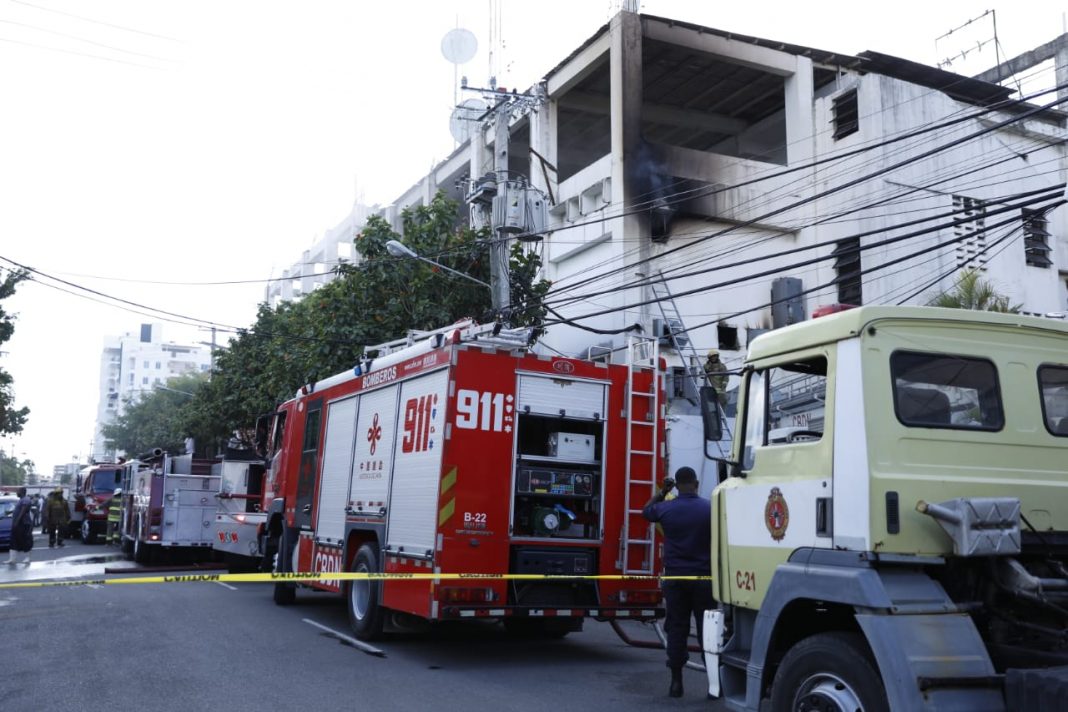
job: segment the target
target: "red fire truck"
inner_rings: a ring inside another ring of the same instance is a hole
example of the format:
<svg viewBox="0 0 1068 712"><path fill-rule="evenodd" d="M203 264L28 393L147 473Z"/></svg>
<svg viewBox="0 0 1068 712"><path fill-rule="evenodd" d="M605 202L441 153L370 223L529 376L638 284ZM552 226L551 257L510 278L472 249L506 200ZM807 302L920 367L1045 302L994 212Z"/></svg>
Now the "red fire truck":
<svg viewBox="0 0 1068 712"><path fill-rule="evenodd" d="M302 388L295 398L283 404L263 432L269 461L262 508L267 515L261 548L276 572L351 572L564 575L572 580L453 579L319 580L302 584L344 594L356 637L372 640L387 625L417 617L425 620L499 618L511 630L557 635L580 629L584 618L652 620L663 614L657 580L624 580L621 575L651 575L659 569L660 545L655 528L641 517L641 509L664 476L663 366L653 340L633 344L629 366L530 354L524 343L482 327L459 325L379 347L377 360ZM274 601L287 605L295 600L297 583L276 582ZM592 575L620 575L620 579L580 579Z"/></svg>

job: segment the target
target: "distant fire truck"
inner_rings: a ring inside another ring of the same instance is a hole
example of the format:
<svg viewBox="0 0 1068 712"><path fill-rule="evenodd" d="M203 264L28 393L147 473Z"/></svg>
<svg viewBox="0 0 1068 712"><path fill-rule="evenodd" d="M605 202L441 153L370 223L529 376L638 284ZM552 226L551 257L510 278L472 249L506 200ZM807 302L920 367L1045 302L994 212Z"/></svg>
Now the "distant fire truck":
<svg viewBox="0 0 1068 712"><path fill-rule="evenodd" d="M150 563L160 551L176 548L209 549L212 544L212 527L214 523L221 478L212 472L212 461L195 459L190 455L172 456L158 449L124 465L122 472L123 507L120 527L123 551L129 557L142 564Z"/></svg>
<svg viewBox="0 0 1068 712"><path fill-rule="evenodd" d="M308 386L279 408L263 438L269 462L262 507L267 516L261 548L277 572L355 572L535 575L534 580L466 579L309 580L305 585L345 594L352 628L359 639L374 639L387 623L412 619L500 618L509 629L559 636L580 628L584 618L654 620L663 614L657 580L622 580L624 575L651 575L659 570L660 546L656 529L641 517L641 508L664 475L663 367L654 339L634 343L629 366L529 354L522 340L467 323L378 347L380 358ZM295 601L296 583L276 582L274 601L286 605ZM537 579L537 575L566 575L572 580ZM618 579L579 578L593 575L620 575Z"/></svg>

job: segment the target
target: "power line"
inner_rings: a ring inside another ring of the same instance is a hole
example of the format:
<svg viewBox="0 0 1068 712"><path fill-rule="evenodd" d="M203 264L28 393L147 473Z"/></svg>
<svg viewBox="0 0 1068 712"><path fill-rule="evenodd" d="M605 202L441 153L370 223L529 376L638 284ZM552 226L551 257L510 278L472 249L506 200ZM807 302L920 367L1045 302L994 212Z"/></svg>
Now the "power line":
<svg viewBox="0 0 1068 712"><path fill-rule="evenodd" d="M107 44L88 39L75 35L57 31L31 24L10 20L0 19L0 23L22 27L45 33L76 40L77 41L127 54L133 55L165 62L177 62L178 60L170 59L148 54L120 48Z"/></svg>
<svg viewBox="0 0 1068 712"><path fill-rule="evenodd" d="M903 240L934 233L969 222L971 218L964 218L923 230L899 236L867 245L863 245L839 251L838 255L857 253ZM780 273L781 269L777 267L772 269L682 291L673 295L675 297L689 296ZM564 321L546 321L545 326L551 326L558 323L567 323L573 325L574 321L592 318L617 311L632 309L654 303L658 299L647 299L612 309L591 312L571 317ZM944 242L917 251L904 258L899 258L884 263L878 267L851 273L851 276L861 276L870 271L876 271L899 262L966 239L972 234L965 233ZM1021 207L1057 198L1057 202L1045 208L1050 209L1066 202L1061 196L1062 187L1057 193L1046 196L1033 198L1015 205L1000 208L995 211L989 211L988 215L997 214L1017 210ZM794 267L801 267L832 259L836 256L832 254L824 257L816 257L796 263ZM1000 223L983 228L987 231L1018 220L1018 216L1014 216ZM726 318L731 318L768 305L768 304L734 314ZM760 262L767 258L762 257L738 263L742 264ZM717 322L710 322L692 328L698 328ZM828 284L835 284L840 280L837 278ZM800 294L806 294L812 290L805 290Z"/></svg>
<svg viewBox="0 0 1068 712"><path fill-rule="evenodd" d="M11 0L11 2L29 7L70 17L94 24L105 26L124 31L184 44L184 41L172 37L107 22L47 7L22 0Z"/></svg>
<svg viewBox="0 0 1068 712"><path fill-rule="evenodd" d="M160 71L160 68L149 65L116 58L71 50L62 49L34 43L4 38L0 38L0 42L4 42L71 55L79 56L145 68Z"/></svg>

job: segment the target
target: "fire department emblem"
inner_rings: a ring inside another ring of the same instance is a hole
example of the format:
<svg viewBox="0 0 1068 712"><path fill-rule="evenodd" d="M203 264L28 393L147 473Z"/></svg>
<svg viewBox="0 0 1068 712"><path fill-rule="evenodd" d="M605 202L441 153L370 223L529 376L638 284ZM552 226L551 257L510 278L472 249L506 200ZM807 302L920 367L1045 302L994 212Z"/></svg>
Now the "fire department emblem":
<svg viewBox="0 0 1068 712"><path fill-rule="evenodd" d="M778 487L772 487L765 508L764 514L766 526L774 541L780 541L784 538L789 522L789 509L786 501Z"/></svg>
<svg viewBox="0 0 1068 712"><path fill-rule="evenodd" d="M382 428L379 424L379 415L375 413L370 427L367 434L367 439L370 444L370 448L369 451L371 455L375 455L377 443L382 438Z"/></svg>

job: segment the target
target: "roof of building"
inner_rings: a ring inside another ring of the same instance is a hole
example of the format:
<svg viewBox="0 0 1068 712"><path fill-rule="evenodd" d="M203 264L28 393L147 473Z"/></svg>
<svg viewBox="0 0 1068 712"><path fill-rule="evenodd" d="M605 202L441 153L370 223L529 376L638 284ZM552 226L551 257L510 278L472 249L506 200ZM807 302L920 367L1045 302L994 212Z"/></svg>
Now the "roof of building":
<svg viewBox="0 0 1068 712"><path fill-rule="evenodd" d="M905 59L873 51L861 52L858 56L736 33L664 17L642 14L642 21L663 23L673 27L687 28L702 34L709 34L740 42L809 58L816 64L853 70L865 73L876 73L940 91L957 100L985 106L1006 100L1015 91L996 84L965 76ZM605 24L546 74L545 79L550 78L608 30L609 25Z"/></svg>

